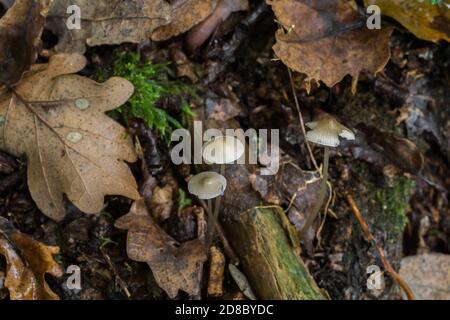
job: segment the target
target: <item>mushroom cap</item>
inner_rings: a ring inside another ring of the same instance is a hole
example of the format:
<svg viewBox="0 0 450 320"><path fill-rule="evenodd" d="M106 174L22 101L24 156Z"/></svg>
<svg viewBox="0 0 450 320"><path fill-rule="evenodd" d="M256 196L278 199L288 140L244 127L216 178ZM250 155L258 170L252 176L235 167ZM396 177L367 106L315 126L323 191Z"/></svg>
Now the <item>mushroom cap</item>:
<svg viewBox="0 0 450 320"><path fill-rule="evenodd" d="M222 195L226 188L227 184L226 178L219 174L215 172L210 171L206 171L198 174L191 178L188 184L188 189L191 194L196 195L200 199L205 200L212 199L218 196Z"/></svg>
<svg viewBox="0 0 450 320"><path fill-rule="evenodd" d="M308 141L324 146L335 147L339 146L340 142L339 137L344 138L348 140L354 140L355 136L353 132L349 129L341 124L333 117L329 115L324 115L318 121L311 122L304 124L312 130L307 132L306 137Z"/></svg>
<svg viewBox="0 0 450 320"><path fill-rule="evenodd" d="M202 150L203 158L207 163L216 164L226 164L234 162L242 156L244 152L244 146L240 140L233 136L225 136L227 135L214 138L204 144Z"/></svg>

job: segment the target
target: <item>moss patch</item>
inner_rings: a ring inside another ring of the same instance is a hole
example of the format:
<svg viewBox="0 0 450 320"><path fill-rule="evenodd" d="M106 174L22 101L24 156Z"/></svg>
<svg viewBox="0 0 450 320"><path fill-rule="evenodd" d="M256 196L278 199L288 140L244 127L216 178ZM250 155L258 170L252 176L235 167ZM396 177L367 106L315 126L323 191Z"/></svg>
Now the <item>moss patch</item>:
<svg viewBox="0 0 450 320"><path fill-rule="evenodd" d="M179 120L168 114L167 111L156 106L158 101L165 97L172 97L195 96L195 91L193 87L179 81L171 80L171 71L167 64L153 64L150 62L142 62L139 54L131 52L121 51L115 52L115 60L111 68L102 69L97 72L97 77L99 81L103 81L112 76L120 76L130 81L134 85L135 90L133 95L126 104L110 114L114 117L121 116L125 121L134 117L143 119L150 128L157 130L166 141L168 141L173 130L182 127L183 118ZM193 115L189 105L185 99L181 98L181 108L182 118Z"/></svg>
<svg viewBox="0 0 450 320"><path fill-rule="evenodd" d="M410 199L414 192L415 184L414 180L406 176L397 177L388 182L381 172L374 172L370 165L361 161L356 161L352 166L352 170L357 178L364 187L358 187L359 193L354 194L356 201L364 217L368 223L371 231L379 243L387 243L391 245L397 244L401 244L404 229L408 221L406 212L409 207ZM359 226L353 230L356 237L360 237L361 235Z"/></svg>
<svg viewBox="0 0 450 320"><path fill-rule="evenodd" d="M387 186L376 192L376 200L381 206L383 217L386 222L385 226L389 228L388 232L394 234L401 235L403 232L408 220L406 215L406 211L409 206L409 201L412 195L415 184L414 181L407 177L400 177L395 179L391 186Z"/></svg>

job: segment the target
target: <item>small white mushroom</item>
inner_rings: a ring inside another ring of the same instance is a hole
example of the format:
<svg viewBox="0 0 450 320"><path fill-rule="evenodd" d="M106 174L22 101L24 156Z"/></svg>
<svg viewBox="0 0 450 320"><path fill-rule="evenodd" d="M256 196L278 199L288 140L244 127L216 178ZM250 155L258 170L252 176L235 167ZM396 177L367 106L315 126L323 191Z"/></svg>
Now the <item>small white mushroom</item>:
<svg viewBox="0 0 450 320"><path fill-rule="evenodd" d="M244 152L244 146L240 140L233 136L219 136L221 137L216 137L209 141L204 144L202 150L203 159L208 163L213 164L228 164L234 162L242 156Z"/></svg>
<svg viewBox="0 0 450 320"><path fill-rule="evenodd" d="M331 147L335 147L339 146L340 142L339 137L344 138L348 140L354 140L355 136L353 132L349 129L341 124L333 117L329 115L324 115L317 121L306 123L306 126L312 130L308 131L306 137L310 142L325 146Z"/></svg>
<svg viewBox="0 0 450 320"><path fill-rule="evenodd" d="M299 233L299 237L303 238L309 228L310 228L318 214L323 204L325 197L328 177L329 155L329 147L337 147L340 143L340 137L349 140L355 140L355 135L351 130L341 124L332 116L328 114L324 114L316 121L311 122L304 124L312 130L307 132L306 139L311 142L320 145L324 147L324 158L322 170L322 179L317 200L302 229Z"/></svg>
<svg viewBox="0 0 450 320"><path fill-rule="evenodd" d="M188 184L188 189L190 193L196 195L199 199L206 200L212 199L222 195L226 188L227 184L226 178L216 172L209 171L198 174L191 178Z"/></svg>

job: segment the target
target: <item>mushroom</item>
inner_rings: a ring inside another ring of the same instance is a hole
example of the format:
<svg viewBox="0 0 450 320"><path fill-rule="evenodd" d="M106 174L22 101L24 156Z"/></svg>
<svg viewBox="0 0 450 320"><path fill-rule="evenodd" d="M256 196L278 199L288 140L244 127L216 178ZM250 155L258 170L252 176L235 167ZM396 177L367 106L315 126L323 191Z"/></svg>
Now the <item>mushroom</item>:
<svg viewBox="0 0 450 320"><path fill-rule="evenodd" d="M193 177L189 180L188 187L189 192L197 197L202 200L210 200L219 196L222 195L227 185L226 179L221 175L215 172L211 171L207 171L198 174Z"/></svg>
<svg viewBox="0 0 450 320"><path fill-rule="evenodd" d="M201 200L207 200L208 212L209 217L208 222L207 230L213 229L213 225L215 221L212 217L212 199L222 196L226 188L227 184L226 178L220 174L212 171L206 171L196 175L190 179L188 185L188 189L190 193L196 196ZM209 246L210 237L210 233L208 230L208 237L206 242Z"/></svg>
<svg viewBox="0 0 450 320"><path fill-rule="evenodd" d="M244 146L240 140L233 136L229 136L225 135L216 137L205 143L202 148L202 156L206 163L211 164L220 164L220 174L225 177L225 164L229 164L239 159L243 155L245 150ZM214 227L218 217L221 201L221 197L216 197L214 208L214 212L210 219L208 219L208 234L206 243L208 247L214 232Z"/></svg>
<svg viewBox="0 0 450 320"><path fill-rule="evenodd" d="M341 124L332 116L328 114L324 114L316 121L304 124L311 130L307 132L306 137L309 142L324 146L324 160L322 170L322 177L318 199L311 213L308 217L302 229L299 233L299 237L303 238L305 234L312 224L319 212L325 198L326 188L328 178L329 156L329 148L339 146L341 137L347 140L355 140L355 135L351 130Z"/></svg>
<svg viewBox="0 0 450 320"><path fill-rule="evenodd" d="M224 168L224 165L234 162L242 156L244 152L244 146L240 140L233 136L221 136L215 137L203 145L202 152L203 158L207 163L212 164L218 164L222 165L220 169Z"/></svg>

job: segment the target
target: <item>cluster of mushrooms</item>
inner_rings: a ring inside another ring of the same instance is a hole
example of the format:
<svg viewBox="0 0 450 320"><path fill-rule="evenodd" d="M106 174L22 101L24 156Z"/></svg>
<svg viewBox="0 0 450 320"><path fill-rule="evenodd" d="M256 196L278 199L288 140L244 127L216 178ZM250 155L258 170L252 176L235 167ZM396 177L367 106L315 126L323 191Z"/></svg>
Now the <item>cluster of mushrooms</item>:
<svg viewBox="0 0 450 320"><path fill-rule="evenodd" d="M201 172L190 179L188 185L188 189L190 193L196 196L201 200L207 200L208 218L206 245L207 249L211 243L220 209L221 199L227 187L227 181L225 177L225 165L232 163L239 159L244 153L245 149L243 143L235 137L226 135L213 138L202 146L202 156L206 163L220 165L220 173L212 171ZM320 211L325 198L327 185L330 147L334 148L340 145L340 137L349 140L354 140L355 136L353 132L341 124L331 115L324 113L315 121L307 123L306 126L311 130L307 132L306 139L310 142L324 147L324 159L322 169L322 177L319 191L318 198L312 211L299 233L300 240L302 239L307 231L311 226ZM211 201L215 199L214 207Z"/></svg>
<svg viewBox="0 0 450 320"><path fill-rule="evenodd" d="M189 192L197 197L201 200L207 200L208 216L206 243L206 248L209 248L214 234L215 226L220 210L221 199L227 187L227 181L225 177L225 165L232 163L239 159L244 153L244 145L240 140L233 136L224 135L216 137L205 143L202 148L202 157L207 164L213 164L220 165L220 173L209 171L202 172L196 175L189 180L188 187ZM216 199L213 208L212 199Z"/></svg>

